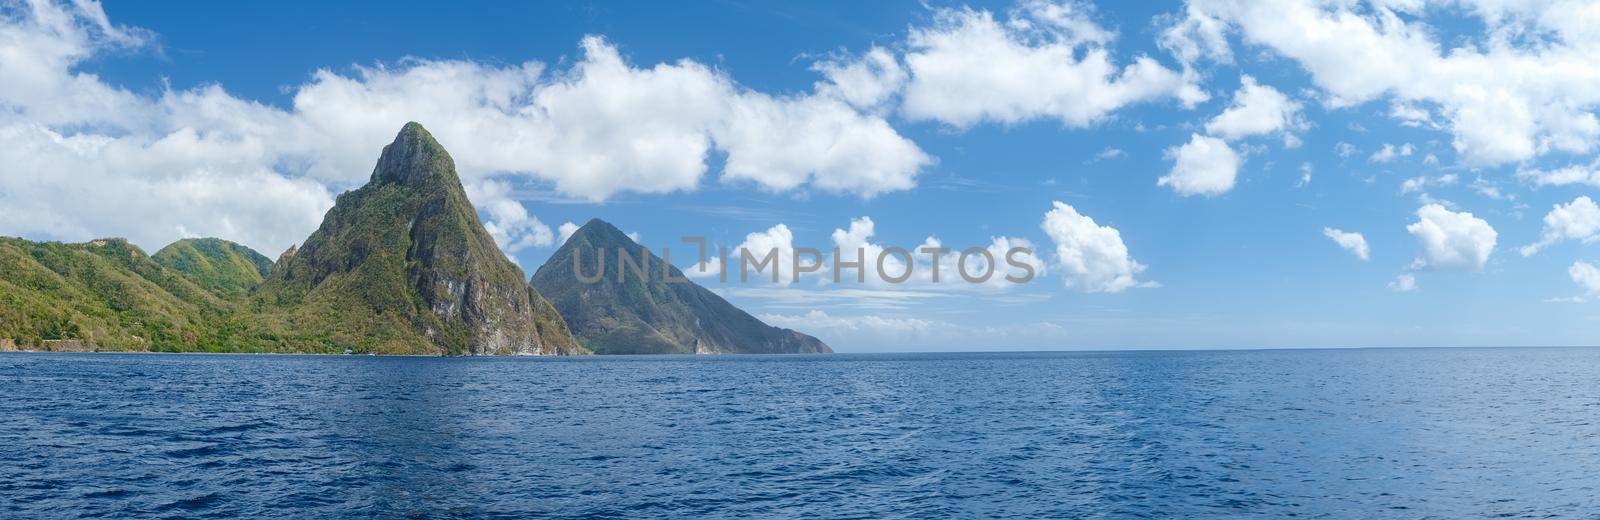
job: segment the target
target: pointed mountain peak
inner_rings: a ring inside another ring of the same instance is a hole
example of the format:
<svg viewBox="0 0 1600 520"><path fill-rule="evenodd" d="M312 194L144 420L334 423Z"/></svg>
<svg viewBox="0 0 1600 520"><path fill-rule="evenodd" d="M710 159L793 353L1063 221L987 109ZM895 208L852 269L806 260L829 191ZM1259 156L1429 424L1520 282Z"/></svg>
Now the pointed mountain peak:
<svg viewBox="0 0 1600 520"><path fill-rule="evenodd" d="M583 241L598 245L637 245L623 232L612 224L598 218L593 218L582 226L573 234L573 238L583 238ZM574 242L569 237L568 243Z"/></svg>
<svg viewBox="0 0 1600 520"><path fill-rule="evenodd" d="M419 123L409 122L399 132L392 143L385 146L372 175L371 183L390 182L416 186L425 185L432 177L445 176L459 184L453 159L437 140Z"/></svg>
<svg viewBox="0 0 1600 520"><path fill-rule="evenodd" d="M301 246L283 254L283 260L253 295L268 316L262 321L294 324L293 341L316 345L318 349L411 354L585 354L551 304L530 288L522 272L496 245L464 190L450 155L420 124L410 123L384 148L368 184L340 195L318 229Z"/></svg>
<svg viewBox="0 0 1600 520"><path fill-rule="evenodd" d="M594 218L579 228L533 276L531 284L555 306L579 341L596 353L617 354L769 353L826 353L832 350L820 340L795 331L773 327L726 301L715 293L686 279L683 273L608 222ZM643 272L625 267L624 257L633 257ZM585 279L590 273L600 273L598 278Z"/></svg>

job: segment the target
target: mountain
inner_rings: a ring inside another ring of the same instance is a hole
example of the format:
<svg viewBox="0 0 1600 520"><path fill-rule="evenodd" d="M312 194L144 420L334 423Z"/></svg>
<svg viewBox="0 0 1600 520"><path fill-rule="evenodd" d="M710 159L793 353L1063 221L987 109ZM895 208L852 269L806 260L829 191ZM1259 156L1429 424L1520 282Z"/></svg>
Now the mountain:
<svg viewBox="0 0 1600 520"><path fill-rule="evenodd" d="M0 338L23 348L55 350L128 350L219 351L237 348L224 334L234 307L178 272L167 268L124 239L102 239L79 244L29 241L17 238L0 237Z"/></svg>
<svg viewBox="0 0 1600 520"><path fill-rule="evenodd" d="M163 248L151 257L157 263L185 276L202 288L228 299L237 299L245 297L269 275L274 263L263 255L245 246L216 238L181 239Z"/></svg>
<svg viewBox="0 0 1600 520"><path fill-rule="evenodd" d="M340 195L319 228L297 248L286 251L252 298L262 329L256 334L294 351L334 351L349 348L357 351L394 354L585 354L554 307L527 283L522 271L498 249L464 192L451 156L421 125L409 122L383 151L367 185Z"/></svg>
<svg viewBox="0 0 1600 520"><path fill-rule="evenodd" d="M595 218L576 231L533 277L532 284L554 304L584 346L600 354L819 353L831 353L831 349L818 339L792 330L769 326L708 290L687 280L679 271L608 223ZM630 265L628 270L619 268L619 251L636 261L647 258L648 268L643 278ZM605 278L589 283L580 281L573 262L580 262L585 276L596 274L602 253L605 257Z"/></svg>

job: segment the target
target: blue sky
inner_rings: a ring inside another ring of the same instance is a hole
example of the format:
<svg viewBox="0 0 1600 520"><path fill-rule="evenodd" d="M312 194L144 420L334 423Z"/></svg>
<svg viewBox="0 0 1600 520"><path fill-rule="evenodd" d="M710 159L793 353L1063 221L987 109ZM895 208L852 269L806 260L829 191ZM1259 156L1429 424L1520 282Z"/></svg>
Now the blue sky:
<svg viewBox="0 0 1600 520"><path fill-rule="evenodd" d="M150 250L189 234L237 239L271 256L310 232L335 194L363 183L380 148L406 120L420 120L454 153L485 220L500 230L501 245L530 274L558 247L561 223L605 218L655 248L692 249L677 237L696 234L730 248L782 224L795 247L829 248L854 219L871 218L874 244L915 248L930 236L960 249L1016 238L1035 245L1046 275L1020 287L771 285L705 282L757 316L827 339L839 351L1594 344L1600 273L1591 273L1600 226L1587 198L1600 182L1594 165L1597 39L1582 27L1600 8L1581 2L1499 7L1418 2L1238 4L1197 0L1189 3L716 2L691 5L640 3L575 6L486 3L445 8L419 2L387 5L128 3L73 8L7 3L0 31L1 139L12 167L0 172L0 234L69 241L121 234ZM851 87L828 71L869 63L875 51L900 75L873 74ZM1360 234L1370 252L1366 260L1327 236L1325 227ZM1045 229L1058 201L1094 224ZM1074 268L1062 253L1105 260ZM1097 59L1111 68L1099 76L1079 66ZM744 112L766 117L741 127Z"/></svg>

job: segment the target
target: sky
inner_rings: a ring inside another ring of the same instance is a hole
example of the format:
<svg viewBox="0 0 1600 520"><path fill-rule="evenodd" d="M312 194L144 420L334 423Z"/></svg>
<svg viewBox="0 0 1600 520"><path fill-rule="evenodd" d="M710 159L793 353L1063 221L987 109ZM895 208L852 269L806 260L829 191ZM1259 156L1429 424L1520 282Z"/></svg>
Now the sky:
<svg viewBox="0 0 1600 520"><path fill-rule="evenodd" d="M338 194L364 184L381 149L407 121L420 121L451 151L472 200L503 251L531 275L576 225L602 217L692 272L693 236L723 248L913 249L928 245L999 252L1026 246L1036 277L1024 284L951 280L949 255L940 284L924 278L934 262L918 254L908 283L832 281L829 268L798 281L696 279L769 323L812 333L844 352L1051 349L1576 345L1600 344L1600 209L1592 199L1600 181L1600 3L1555 1L1005 2L720 2L563 5L492 1L442 8L432 3L0 2L0 234L67 242L122 235L150 252L183 237L213 236L237 241L273 257L313 231Z"/></svg>

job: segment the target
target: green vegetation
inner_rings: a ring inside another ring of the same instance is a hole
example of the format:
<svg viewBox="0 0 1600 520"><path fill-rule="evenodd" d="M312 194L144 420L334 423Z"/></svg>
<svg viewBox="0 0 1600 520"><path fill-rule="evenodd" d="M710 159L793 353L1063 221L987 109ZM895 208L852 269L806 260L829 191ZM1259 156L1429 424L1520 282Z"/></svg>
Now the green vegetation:
<svg viewBox="0 0 1600 520"><path fill-rule="evenodd" d="M83 244L42 243L0 237L0 339L14 339L19 348L124 350L335 353L348 350L391 354L585 354L554 307L529 285L522 272L498 250L463 191L451 157L419 124L411 123L386 147L367 186L341 195L321 226L300 248L287 251L276 264L244 246L216 239L183 240L163 248L153 258L122 239L99 240Z"/></svg>
<svg viewBox="0 0 1600 520"><path fill-rule="evenodd" d="M225 337L235 329L231 326L234 307L176 272L158 264L137 247L121 239L97 240L81 244L43 243L0 237L0 338L14 339L21 348L83 348L86 344L102 350L222 351L236 348Z"/></svg>
<svg viewBox="0 0 1600 520"><path fill-rule="evenodd" d="M201 287L226 299L235 300L245 297L269 275L274 263L263 255L247 247L217 238L181 239L162 249L151 257L155 262L184 275Z"/></svg>
<svg viewBox="0 0 1600 520"><path fill-rule="evenodd" d="M792 330L773 327L735 307L714 293L686 280L681 272L644 248L610 224L595 218L576 231L533 277L533 286L550 299L584 346L600 354L784 353L831 352L830 348L815 338ZM573 263L579 261L586 277L597 273L603 255L605 278L591 283L580 281ZM636 263L645 258L649 265L643 277L631 265L625 271L618 258L626 254Z"/></svg>
<svg viewBox="0 0 1600 520"><path fill-rule="evenodd" d="M350 348L356 351L396 354L585 354L548 302L530 289L521 270L506 258L485 230L461 186L452 158L422 126L411 123L385 148L368 185L341 195L320 226L293 254L286 254L255 294L252 305L266 334L292 350L319 351Z"/></svg>

